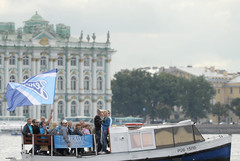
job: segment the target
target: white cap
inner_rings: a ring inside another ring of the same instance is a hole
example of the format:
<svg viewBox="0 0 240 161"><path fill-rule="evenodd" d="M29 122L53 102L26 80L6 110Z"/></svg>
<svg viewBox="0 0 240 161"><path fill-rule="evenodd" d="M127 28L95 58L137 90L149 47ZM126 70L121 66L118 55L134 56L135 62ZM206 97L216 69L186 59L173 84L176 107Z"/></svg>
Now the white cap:
<svg viewBox="0 0 240 161"><path fill-rule="evenodd" d="M67 120L63 120L62 123L67 123Z"/></svg>

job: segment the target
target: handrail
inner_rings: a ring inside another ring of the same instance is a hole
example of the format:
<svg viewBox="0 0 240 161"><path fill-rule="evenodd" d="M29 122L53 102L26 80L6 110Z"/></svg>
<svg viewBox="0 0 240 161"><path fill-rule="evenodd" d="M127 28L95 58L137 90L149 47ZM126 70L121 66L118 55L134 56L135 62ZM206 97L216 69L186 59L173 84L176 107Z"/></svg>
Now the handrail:
<svg viewBox="0 0 240 161"><path fill-rule="evenodd" d="M42 145L51 146L51 136L54 136L52 135L48 135L34 134L34 144L37 145ZM28 136L25 136L24 134L24 139L22 140L24 140L23 144L32 144L32 139L33 141L32 137ZM53 144L54 143L54 139L52 139Z"/></svg>
<svg viewBox="0 0 240 161"><path fill-rule="evenodd" d="M23 144L32 144L32 138L33 137L29 136L24 135L23 140Z"/></svg>

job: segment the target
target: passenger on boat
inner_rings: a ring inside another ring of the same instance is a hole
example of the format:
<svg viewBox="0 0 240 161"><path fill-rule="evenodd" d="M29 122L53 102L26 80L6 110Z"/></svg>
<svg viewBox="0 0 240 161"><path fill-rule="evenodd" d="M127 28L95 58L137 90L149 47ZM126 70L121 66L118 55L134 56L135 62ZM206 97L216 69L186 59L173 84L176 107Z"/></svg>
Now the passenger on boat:
<svg viewBox="0 0 240 161"><path fill-rule="evenodd" d="M84 127L81 132L82 132L83 135L90 135L90 124L85 124Z"/></svg>
<svg viewBox="0 0 240 161"><path fill-rule="evenodd" d="M112 121L111 114L110 110L106 110L108 111L108 116L110 120L110 126L112 126Z"/></svg>
<svg viewBox="0 0 240 161"><path fill-rule="evenodd" d="M68 146L69 148L70 146L70 142L68 136L69 132L68 134L67 124L67 120L63 120L62 123L62 125L59 132L59 135L63 135L63 139L64 139ZM69 153L68 149L58 149L59 152L63 155L69 155Z"/></svg>
<svg viewBox="0 0 240 161"><path fill-rule="evenodd" d="M107 143L108 129L110 125L110 118L108 116L108 112L106 111L104 111L103 114L104 117L102 127L102 138L103 148L103 152L108 153L109 153L107 150Z"/></svg>
<svg viewBox="0 0 240 161"><path fill-rule="evenodd" d="M57 135L58 134L57 127L57 122L54 121L54 123L53 121L48 132L48 134L53 135Z"/></svg>
<svg viewBox="0 0 240 161"><path fill-rule="evenodd" d="M101 120L102 113L100 109L98 109L97 112L97 114L94 118L94 123L96 136L97 144L97 152L100 152L102 150L101 137L101 133L102 119Z"/></svg>
<svg viewBox="0 0 240 161"><path fill-rule="evenodd" d="M68 121L68 128L67 126L68 130L68 132L71 136L73 132L73 125L72 121Z"/></svg>
<svg viewBox="0 0 240 161"><path fill-rule="evenodd" d="M33 134L40 134L39 122L35 119L33 119L32 122Z"/></svg>
<svg viewBox="0 0 240 161"><path fill-rule="evenodd" d="M41 122L40 125L40 134L45 135L48 133L46 126L46 123L45 122Z"/></svg>
<svg viewBox="0 0 240 161"><path fill-rule="evenodd" d="M48 130L48 128L49 124L53 116L52 115L52 114L54 110L52 109L51 109L49 118L47 122L46 121L46 126ZM45 117L43 115L41 118L41 122L45 122Z"/></svg>
<svg viewBox="0 0 240 161"><path fill-rule="evenodd" d="M23 135L27 136L28 137L29 137L33 134L33 130L31 125L31 121L32 122L30 118L29 119L28 117L27 122L23 128L23 132L22 130Z"/></svg>
<svg viewBox="0 0 240 161"><path fill-rule="evenodd" d="M84 120L82 120L80 121L81 129L82 130L83 129L85 124Z"/></svg>
<svg viewBox="0 0 240 161"><path fill-rule="evenodd" d="M73 135L78 135L82 136L83 135L81 131L81 124L80 123L76 123L76 124L73 130ZM78 154L83 153L84 153L84 148L77 148ZM72 152L75 153L75 147Z"/></svg>

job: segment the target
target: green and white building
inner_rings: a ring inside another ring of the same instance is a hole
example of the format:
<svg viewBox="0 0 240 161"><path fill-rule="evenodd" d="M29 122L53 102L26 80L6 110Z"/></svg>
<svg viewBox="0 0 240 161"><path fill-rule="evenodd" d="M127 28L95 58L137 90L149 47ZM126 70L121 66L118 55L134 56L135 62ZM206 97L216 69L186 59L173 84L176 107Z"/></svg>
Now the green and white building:
<svg viewBox="0 0 240 161"><path fill-rule="evenodd" d="M54 109L54 119L56 121L65 117L78 116L96 116L97 108L111 110L112 93L111 88L110 66L112 54L116 51L110 48L109 33L108 31L106 42L95 42L96 37L94 33L90 36L85 34L86 42L83 38L83 33L81 33L79 38L71 37L70 27L63 24L57 24L56 27L45 20L36 12L30 19L24 22L24 26L15 30L15 24L12 22L0 22L0 109L0 116L23 116L40 119L41 116L49 117L50 108ZM50 70L56 68L58 68L57 81L54 105L29 106L17 107L15 111L11 112L7 111L7 104L5 95L8 82L21 82L37 74Z"/></svg>

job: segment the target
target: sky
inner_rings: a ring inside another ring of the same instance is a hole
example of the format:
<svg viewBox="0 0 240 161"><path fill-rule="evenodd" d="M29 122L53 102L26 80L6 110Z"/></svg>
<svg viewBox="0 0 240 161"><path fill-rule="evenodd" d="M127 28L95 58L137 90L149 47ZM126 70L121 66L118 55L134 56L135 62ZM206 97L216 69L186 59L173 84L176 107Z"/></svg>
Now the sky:
<svg viewBox="0 0 240 161"><path fill-rule="evenodd" d="M239 55L240 47L240 1L238 0L0 0L0 22L15 22L15 28L23 26L23 21L29 20L36 11L46 20L55 25L59 23L63 23L71 27L71 36L75 37L79 37L82 29L86 41L87 34L96 33L96 42L105 42L107 38L107 32L110 31L110 35L111 47L117 51L112 57L111 71L113 75L122 69L130 69L148 66L166 67L173 66L186 66L191 65L194 67L206 67L214 66L218 69L225 69L230 72L240 72L240 53Z"/></svg>

